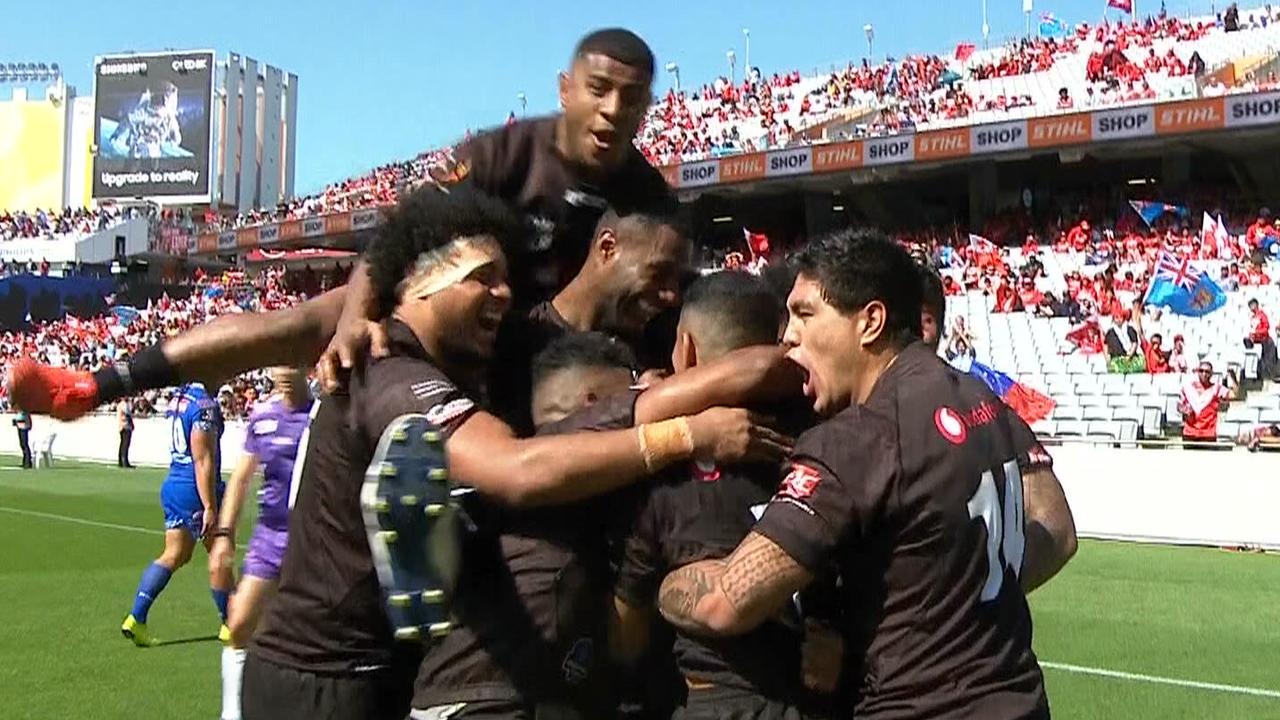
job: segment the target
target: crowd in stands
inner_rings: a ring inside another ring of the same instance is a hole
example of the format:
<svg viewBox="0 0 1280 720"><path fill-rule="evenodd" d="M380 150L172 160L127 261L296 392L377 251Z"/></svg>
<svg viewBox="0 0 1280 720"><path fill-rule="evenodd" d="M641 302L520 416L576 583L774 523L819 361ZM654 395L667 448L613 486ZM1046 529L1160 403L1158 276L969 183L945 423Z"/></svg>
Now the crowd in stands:
<svg viewBox="0 0 1280 720"><path fill-rule="evenodd" d="M123 218L133 217L148 211L135 208L122 209L112 205L106 205L93 209L88 208L36 210L32 212L0 210L0 241L49 238L72 234L87 235L110 227Z"/></svg>
<svg viewBox="0 0 1280 720"><path fill-rule="evenodd" d="M1156 40L1191 44L1211 33L1266 28L1280 17L1269 5L1241 16L1230 7L1216 18L1182 19L1165 14L1129 22L1083 23L1061 37L1014 40L996 54L976 52L973 44L961 43L954 57L917 53L875 64L865 59L825 74L805 76L795 69L769 74L750 67L741 81L722 76L693 90L668 90L651 106L635 141L640 150L655 165L695 161L731 154L781 148L818 141L822 133L806 131L848 112L865 113L853 135L874 136L964 122L976 113L1004 113L1042 105L1045 112L1146 101L1158 97L1148 76L1199 76L1207 67L1197 51L1183 53L1172 48L1162 55L1152 55ZM407 161L382 166L360 176L329 185L320 193L233 217L209 212L203 221L205 231L219 231L395 203L401 190L421 182L439 151L432 151ZM1046 72L1063 59L1089 52L1085 73L1078 87L1063 87L1056 98L1037 98L1026 92L969 92L964 83ZM1276 87L1277 78L1270 72L1265 78L1243 77L1234 88L1210 84L1203 91L1209 95ZM0 215L0 236L7 228Z"/></svg>
<svg viewBox="0 0 1280 720"><path fill-rule="evenodd" d="M282 267L272 267L251 278L236 269L215 277L201 274L192 293L184 298L165 296L143 308L116 308L101 316L90 318L67 317L54 322L39 324L24 332L6 332L0 335L0 375L7 375L9 368L19 357L30 356L42 362L96 371L106 364L117 362L142 348L222 315L246 312L267 311L290 306L304 300L307 295L290 289L290 282L302 279L289 276ZM235 379L218 392L228 418L244 417L266 381L265 372L254 372ZM151 391L135 400L135 409L140 416L163 410L167 399L163 392Z"/></svg>

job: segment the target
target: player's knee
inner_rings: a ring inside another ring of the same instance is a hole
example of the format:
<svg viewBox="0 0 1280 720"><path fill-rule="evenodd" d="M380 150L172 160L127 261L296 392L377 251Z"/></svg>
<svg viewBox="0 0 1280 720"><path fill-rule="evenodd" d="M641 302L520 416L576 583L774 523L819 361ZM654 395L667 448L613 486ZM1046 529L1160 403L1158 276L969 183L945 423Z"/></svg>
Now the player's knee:
<svg viewBox="0 0 1280 720"><path fill-rule="evenodd" d="M172 570L175 570L185 565L191 560L194 548L182 547L166 548L164 555L162 555L161 562Z"/></svg>

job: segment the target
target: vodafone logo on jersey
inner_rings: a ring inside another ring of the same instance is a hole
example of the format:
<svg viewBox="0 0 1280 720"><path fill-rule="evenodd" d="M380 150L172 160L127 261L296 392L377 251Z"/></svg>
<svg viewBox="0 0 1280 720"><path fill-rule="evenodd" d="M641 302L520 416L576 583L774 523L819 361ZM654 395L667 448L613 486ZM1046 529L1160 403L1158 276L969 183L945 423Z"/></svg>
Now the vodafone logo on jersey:
<svg viewBox="0 0 1280 720"><path fill-rule="evenodd" d="M943 406L936 410L934 416L935 426L944 439L956 445L961 445L966 441L968 433L967 424L962 416L956 411L948 407Z"/></svg>

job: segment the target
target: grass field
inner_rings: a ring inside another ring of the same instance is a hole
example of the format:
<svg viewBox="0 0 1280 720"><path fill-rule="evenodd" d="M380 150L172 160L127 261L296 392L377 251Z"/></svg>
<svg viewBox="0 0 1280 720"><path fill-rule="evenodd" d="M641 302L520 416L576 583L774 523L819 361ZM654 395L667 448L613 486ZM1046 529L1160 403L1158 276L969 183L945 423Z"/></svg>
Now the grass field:
<svg viewBox="0 0 1280 720"><path fill-rule="evenodd" d="M219 646L215 639L218 623L209 594L203 552L175 577L152 611L150 625L167 645L141 651L122 639L117 628L130 607L140 572L160 549L159 470L120 471L114 468L66 463L52 470L20 471L14 458L0 458L0 612L6 631L0 635L0 718L217 718L219 707ZM1280 557L1232 554L1216 550L1084 542L1076 559L1060 577L1033 596L1037 650L1045 670L1055 718L1280 719ZM1128 673L1124 677L1099 675L1093 671Z"/></svg>

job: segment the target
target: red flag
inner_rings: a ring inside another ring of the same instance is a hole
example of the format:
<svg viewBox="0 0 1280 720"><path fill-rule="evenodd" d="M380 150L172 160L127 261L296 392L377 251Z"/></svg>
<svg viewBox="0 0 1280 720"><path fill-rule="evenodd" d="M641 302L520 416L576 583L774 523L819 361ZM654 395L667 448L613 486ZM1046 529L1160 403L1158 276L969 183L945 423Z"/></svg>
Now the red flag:
<svg viewBox="0 0 1280 720"><path fill-rule="evenodd" d="M743 228L744 238L753 256L768 256L770 249L770 244L767 235L760 233L753 233L745 228Z"/></svg>
<svg viewBox="0 0 1280 720"><path fill-rule="evenodd" d="M1108 0L1108 6L1117 9L1126 13L1132 14L1133 10L1133 0Z"/></svg>
<svg viewBox="0 0 1280 720"><path fill-rule="evenodd" d="M964 42L957 44L955 50L955 59L960 62L966 61L969 57L973 55L976 50L976 45L973 43Z"/></svg>

